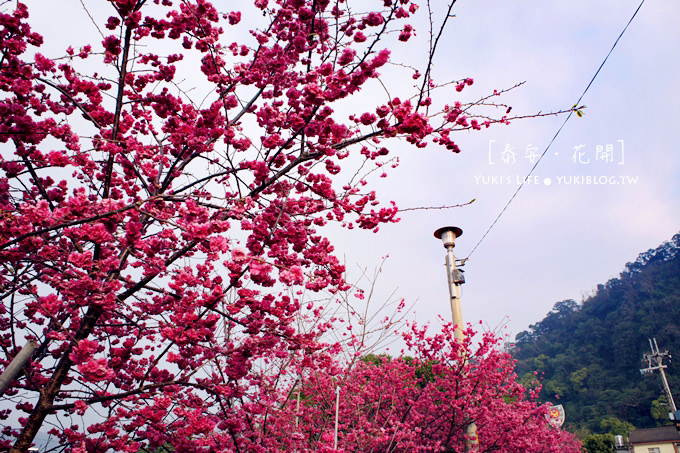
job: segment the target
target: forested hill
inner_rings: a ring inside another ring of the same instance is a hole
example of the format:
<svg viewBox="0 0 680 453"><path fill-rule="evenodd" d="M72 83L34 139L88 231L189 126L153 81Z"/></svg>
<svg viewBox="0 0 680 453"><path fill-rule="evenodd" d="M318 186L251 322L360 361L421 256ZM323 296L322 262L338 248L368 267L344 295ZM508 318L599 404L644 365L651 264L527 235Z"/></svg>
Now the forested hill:
<svg viewBox="0 0 680 453"><path fill-rule="evenodd" d="M572 300L558 302L543 320L517 335L513 354L518 361L518 374L524 379L531 379L536 370L543 383L542 399L563 404L566 412L566 425L575 431L603 433L615 430L626 421L639 428L668 424L666 400L662 395L661 379L658 372L649 377L642 377L639 371L644 353L650 351L649 338L656 338L661 351L666 350L680 358L680 234L676 234L673 238L656 249L641 254L635 262L628 263L619 277L598 286L595 293L580 304ZM680 403L680 360L675 360L666 371L677 403Z"/></svg>

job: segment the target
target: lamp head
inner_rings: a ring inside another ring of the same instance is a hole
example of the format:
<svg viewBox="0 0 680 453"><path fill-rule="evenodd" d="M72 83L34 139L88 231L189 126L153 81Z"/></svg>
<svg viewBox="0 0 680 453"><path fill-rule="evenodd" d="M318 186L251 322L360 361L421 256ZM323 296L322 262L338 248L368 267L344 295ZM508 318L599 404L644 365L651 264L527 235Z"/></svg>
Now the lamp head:
<svg viewBox="0 0 680 453"><path fill-rule="evenodd" d="M448 226L437 229L434 233L434 236L439 239L441 239L445 248L454 247L456 238L462 235L463 233L462 229L454 226Z"/></svg>

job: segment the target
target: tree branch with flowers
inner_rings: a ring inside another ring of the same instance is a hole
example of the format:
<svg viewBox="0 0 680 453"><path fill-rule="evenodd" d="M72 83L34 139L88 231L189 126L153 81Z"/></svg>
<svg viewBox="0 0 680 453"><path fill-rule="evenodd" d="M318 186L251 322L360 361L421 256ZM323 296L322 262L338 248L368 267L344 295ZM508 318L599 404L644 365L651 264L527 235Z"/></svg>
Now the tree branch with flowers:
<svg viewBox="0 0 680 453"><path fill-rule="evenodd" d="M396 48L411 37L415 28L407 22L419 8L408 0L351 4L343 0L255 0L241 11L225 10L205 0L101 0L65 13L81 27L88 25L102 37L74 44L62 53L49 47L51 36L72 23L39 31L30 19L37 2L4 1L0 15L0 296L0 366L6 366L28 340L40 344L31 361L1 398L2 447L14 453L27 451L40 431L50 433L66 451L136 451L170 445L175 451L284 451L265 427L300 370L334 369L341 345L320 340L333 323L319 322L320 307L303 303L301 291L335 293L349 289L342 266L324 232L330 225L371 230L398 220L395 203L382 203L365 178L353 176L357 167L389 167L392 143L402 140L418 148L435 143L458 153L451 132L510 120L474 113L475 104L434 109L429 93L439 85L430 77L435 45L418 72L425 75L421 88L390 87L384 100L364 95L379 84ZM302 318L314 329L298 328ZM473 82L463 78L458 91ZM442 28L451 15L441 17Z"/></svg>

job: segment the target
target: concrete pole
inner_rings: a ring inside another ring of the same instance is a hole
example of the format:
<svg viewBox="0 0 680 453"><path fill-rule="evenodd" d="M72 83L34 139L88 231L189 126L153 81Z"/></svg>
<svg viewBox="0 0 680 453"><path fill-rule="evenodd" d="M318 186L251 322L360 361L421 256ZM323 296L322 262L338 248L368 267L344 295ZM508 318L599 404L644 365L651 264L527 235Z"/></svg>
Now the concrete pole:
<svg viewBox="0 0 680 453"><path fill-rule="evenodd" d="M667 367L663 365L659 367L662 380L669 404L672 413L675 413L677 410L677 408L672 394L663 368Z"/></svg>
<svg viewBox="0 0 680 453"><path fill-rule="evenodd" d="M340 386L336 386L336 393L335 412L335 416L334 439L334 449L337 450L338 438L339 413L340 390Z"/></svg>
<svg viewBox="0 0 680 453"><path fill-rule="evenodd" d="M443 227L434 232L435 237L441 239L447 251L446 260L446 267L450 298L450 304L452 316L452 321L454 325L454 338L462 345L464 338L464 328L461 305L460 290L461 281L457 279L456 266L455 257L453 253L456 238L462 235L462 230L457 227ZM477 434L476 423L473 421L466 426L466 452L477 452L479 443ZM463 362L467 362L467 357L462 357Z"/></svg>
<svg viewBox="0 0 680 453"><path fill-rule="evenodd" d="M446 262L448 283L449 283L450 305L452 316L452 321L454 325L454 336L456 340L462 344L464 338L463 323L460 294L460 285L454 282L453 273L456 268L455 259L453 252L453 245L447 248Z"/></svg>
<svg viewBox="0 0 680 453"><path fill-rule="evenodd" d="M29 341L14 358L0 376L0 395L4 394L5 390L21 371L30 360L33 353L38 347L38 343L34 341Z"/></svg>
<svg viewBox="0 0 680 453"><path fill-rule="evenodd" d="M653 339L649 339L651 354L644 353L644 360L648 362L648 367L640 370L643 375L653 373L653 371L658 369L661 376L665 394L666 394L671 412L673 415L671 419L674 419L677 408L666 377L664 369L668 367L662 363L665 356L670 356L669 351L660 352L655 338Z"/></svg>

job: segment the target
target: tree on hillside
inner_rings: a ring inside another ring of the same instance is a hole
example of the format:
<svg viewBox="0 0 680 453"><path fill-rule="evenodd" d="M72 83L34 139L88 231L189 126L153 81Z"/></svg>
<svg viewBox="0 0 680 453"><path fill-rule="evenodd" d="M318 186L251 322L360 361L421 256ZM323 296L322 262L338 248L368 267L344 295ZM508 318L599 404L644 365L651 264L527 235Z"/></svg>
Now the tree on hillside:
<svg viewBox="0 0 680 453"><path fill-rule="evenodd" d="M610 434L589 434L584 440L583 445L583 449L584 453L612 453L614 450L614 436Z"/></svg>
<svg viewBox="0 0 680 453"><path fill-rule="evenodd" d="M662 402L663 388L657 375L643 378L638 371L646 366L642 362L643 354L649 351L649 338L656 338L660 346L675 354L680 348L680 254L680 234L676 234L673 238L654 249L641 254L634 262L627 264L619 277L597 286L597 291L579 305L572 301L558 302L546 317L518 335L513 354L518 361L518 373L524 377L533 378L536 371L541 375L543 387L541 397L545 400L551 400L558 396L566 411L568 422L580 430L598 433L623 434L633 426L645 428L668 423L668 407ZM674 360L668 364L667 375L671 388L677 388L680 368Z"/></svg>
<svg viewBox="0 0 680 453"><path fill-rule="evenodd" d="M351 5L342 0L256 0L242 11L220 10L206 0L104 0L83 2L77 24L60 23L52 30L33 30L28 6L20 2L4 2L0 14L0 144L0 295L0 365L4 368L28 340L39 344L31 361L2 397L0 419L6 419L0 448L26 452L39 431L48 431L69 451L133 452L165 446L175 451L272 451L263 438L271 412L281 409L281 393L301 373L335 366L332 355L340 345L321 341L334 322L322 318L323 306L303 300L303 292L347 290L343 269L323 231L327 225L373 230L397 219L397 206L381 203L362 175L389 167L392 154L387 142L399 139L420 149L431 142L458 153L452 133L508 120L473 107L494 105L491 96L472 103L433 104L433 92L444 85L459 92L473 83L469 78L439 86L431 77L434 54L455 0L446 7L430 32L430 46L420 67L400 66L411 81L395 88L379 76L391 61L390 50L410 40L415 28L406 21L419 8L408 0L383 0ZM43 46L44 34L90 26L97 42L75 42L61 55ZM75 17L76 11L65 11L64 20Z"/></svg>

